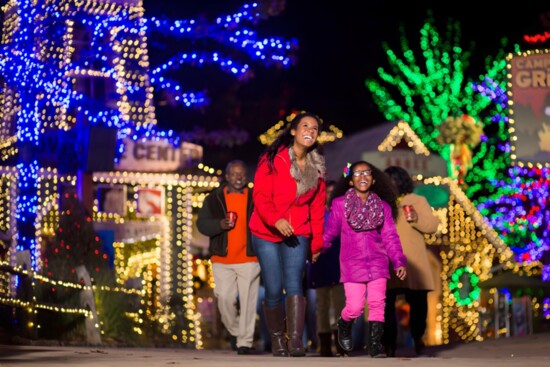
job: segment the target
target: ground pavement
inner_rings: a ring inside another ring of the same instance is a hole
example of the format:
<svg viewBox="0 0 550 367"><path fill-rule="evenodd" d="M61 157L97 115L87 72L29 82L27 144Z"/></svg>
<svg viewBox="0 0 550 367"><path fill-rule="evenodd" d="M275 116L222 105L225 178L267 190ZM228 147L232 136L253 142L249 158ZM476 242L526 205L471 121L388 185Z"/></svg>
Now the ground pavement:
<svg viewBox="0 0 550 367"><path fill-rule="evenodd" d="M130 348L27 345L0 345L0 366L26 367L47 366L104 367L154 367L158 366L215 367L285 367L294 366L317 367L373 366L440 367L488 367L493 366L550 367L550 332L527 336L495 339L482 342L474 342L449 346L427 347L427 355L422 357L414 357L411 350L397 350L397 358L372 359L362 351L351 352L349 357L324 358L313 352L302 358L273 357L271 354L259 352L251 355L242 356L228 350L205 350L162 348Z"/></svg>

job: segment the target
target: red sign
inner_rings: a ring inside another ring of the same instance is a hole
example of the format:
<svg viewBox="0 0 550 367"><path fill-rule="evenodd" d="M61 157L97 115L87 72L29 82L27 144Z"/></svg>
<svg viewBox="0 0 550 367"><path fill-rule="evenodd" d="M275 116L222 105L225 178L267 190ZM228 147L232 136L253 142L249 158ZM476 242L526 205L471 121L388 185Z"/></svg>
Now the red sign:
<svg viewBox="0 0 550 367"><path fill-rule="evenodd" d="M510 107L510 132L512 149L511 158L516 161L528 162L549 165L550 161L550 53L534 53L528 54L512 55L509 61L510 67L509 79L511 87L509 94L511 102Z"/></svg>
<svg viewBox="0 0 550 367"><path fill-rule="evenodd" d="M139 216L164 215L164 188L159 188L139 187L137 190L137 213Z"/></svg>

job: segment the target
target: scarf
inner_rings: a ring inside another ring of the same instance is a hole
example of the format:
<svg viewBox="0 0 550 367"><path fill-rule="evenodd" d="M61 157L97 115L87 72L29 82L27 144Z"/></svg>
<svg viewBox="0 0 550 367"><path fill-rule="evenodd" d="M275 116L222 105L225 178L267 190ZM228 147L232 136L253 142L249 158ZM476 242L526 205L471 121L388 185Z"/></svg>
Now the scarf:
<svg viewBox="0 0 550 367"><path fill-rule="evenodd" d="M375 229L383 223L384 219L383 203L379 196L372 192L370 194L363 205L360 198L356 193L355 189L351 188L345 193L344 204L345 217L348 223L355 231L363 231Z"/></svg>
<svg viewBox="0 0 550 367"><path fill-rule="evenodd" d="M289 155L292 163L291 164L290 173L297 183L297 198L310 190L316 188L320 178L324 177L326 169L325 168L325 162L324 157L315 150L308 152L306 156L306 163L303 173L296 162L296 155L292 147L289 147Z"/></svg>

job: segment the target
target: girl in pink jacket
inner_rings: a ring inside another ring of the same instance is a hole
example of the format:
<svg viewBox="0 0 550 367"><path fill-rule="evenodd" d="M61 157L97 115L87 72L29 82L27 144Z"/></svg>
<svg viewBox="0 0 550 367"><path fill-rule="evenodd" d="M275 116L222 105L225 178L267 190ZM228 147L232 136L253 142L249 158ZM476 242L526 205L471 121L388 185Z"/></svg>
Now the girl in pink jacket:
<svg viewBox="0 0 550 367"><path fill-rule="evenodd" d="M395 222L398 212L395 194L392 189L391 182L388 176L371 164L364 161L354 162L346 171L344 179L339 183L338 192L343 194L332 201L329 215L326 222L323 239L325 248L330 247L332 242L339 235L341 239L340 262L341 276L340 280L345 286L346 304L338 321L338 342L345 351L351 351L353 347L351 335L352 323L364 311L365 298L368 304L369 338L367 346L369 354L373 357L386 357L385 351L381 341L383 332L386 283L389 278L389 261L391 261L397 277L404 280L406 273L406 260L396 228Z"/></svg>

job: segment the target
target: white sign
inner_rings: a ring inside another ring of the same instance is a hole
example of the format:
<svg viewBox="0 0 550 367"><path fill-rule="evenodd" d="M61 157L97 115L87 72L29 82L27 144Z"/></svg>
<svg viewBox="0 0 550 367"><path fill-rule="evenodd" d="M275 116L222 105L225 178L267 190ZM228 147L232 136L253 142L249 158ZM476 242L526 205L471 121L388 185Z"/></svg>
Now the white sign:
<svg viewBox="0 0 550 367"><path fill-rule="evenodd" d="M118 170L127 171L152 172L168 172L175 171L181 168L191 167L196 165L202 160L203 154L203 149L200 145L184 142L179 147L175 147L172 143L166 140L156 140L152 141L144 140L134 141L131 139L127 138L123 140L124 147L124 151L118 163L115 168Z"/></svg>

